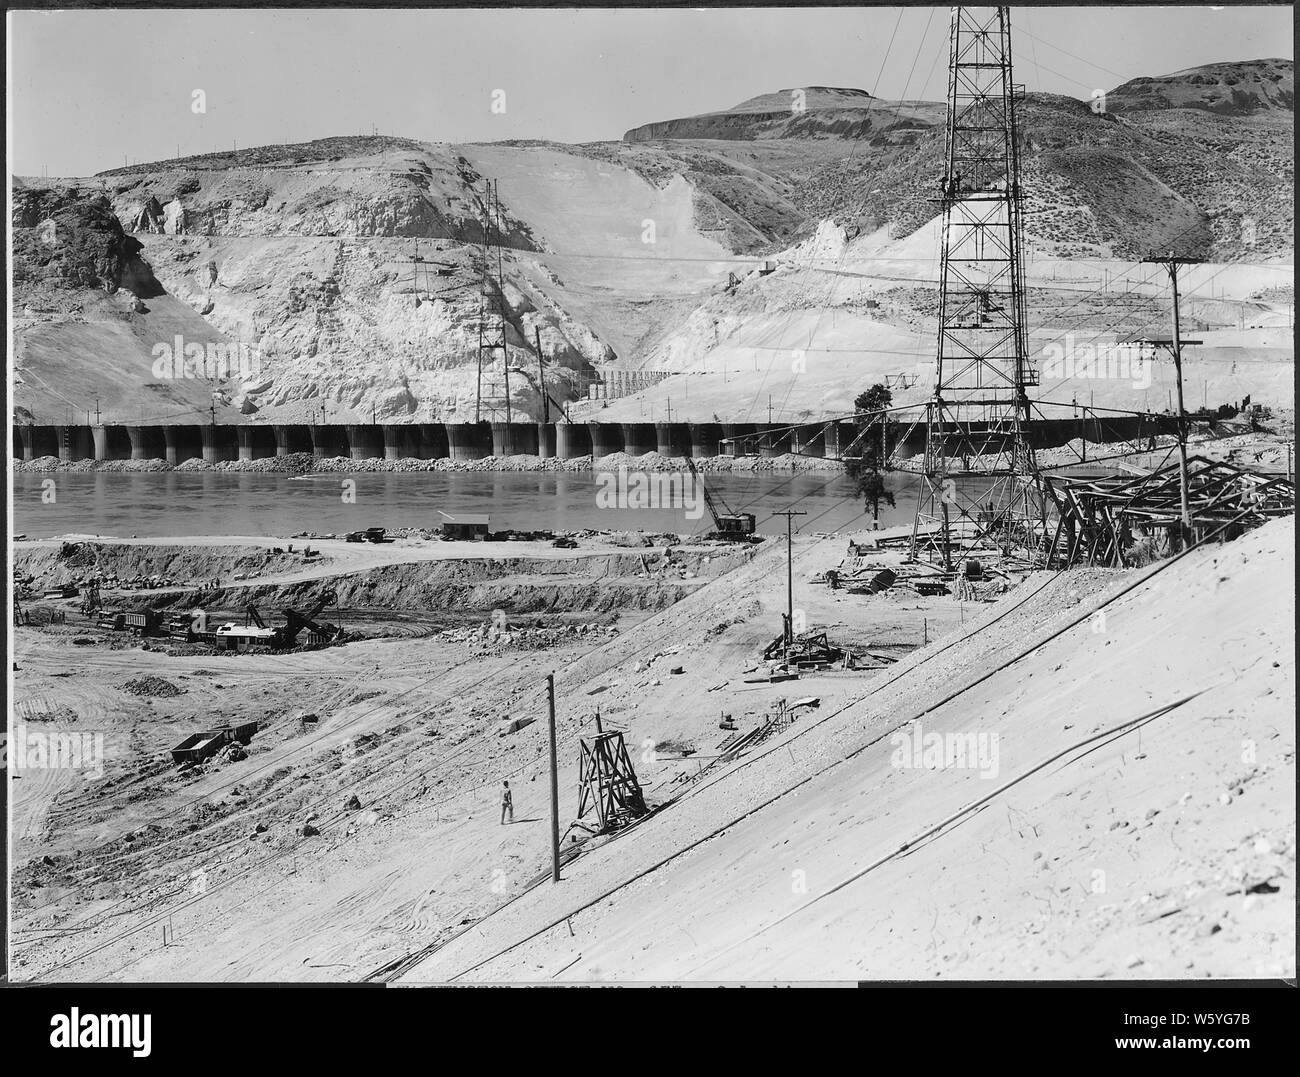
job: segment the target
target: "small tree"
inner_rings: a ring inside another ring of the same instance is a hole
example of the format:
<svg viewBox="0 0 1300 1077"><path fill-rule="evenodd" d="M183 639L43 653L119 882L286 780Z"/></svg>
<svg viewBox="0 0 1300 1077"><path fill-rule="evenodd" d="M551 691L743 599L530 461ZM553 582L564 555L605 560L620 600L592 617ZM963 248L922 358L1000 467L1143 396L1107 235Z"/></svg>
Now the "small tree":
<svg viewBox="0 0 1300 1077"><path fill-rule="evenodd" d="M873 511L873 528L878 528L879 509L882 502L892 508L895 503L894 496L886 487L880 470L889 468L881 440L872 433L862 433L860 445L860 456L845 460L847 476L854 481L856 494L863 497L865 503ZM882 412L892 404L892 392L887 386L877 383L857 396L854 402L855 411L854 422L860 428L864 428L875 419L883 420Z"/></svg>
<svg viewBox="0 0 1300 1077"><path fill-rule="evenodd" d="M876 383L867 390L859 394L854 402L855 414L855 423L861 427L871 420L876 413L889 407L892 403L892 391L884 384Z"/></svg>
<svg viewBox="0 0 1300 1077"><path fill-rule="evenodd" d="M879 529L879 510L882 502L890 507L895 507L895 496L887 489L882 474L877 470L871 469L861 473L857 480L857 493L863 497L866 505L872 509L873 517L873 529Z"/></svg>

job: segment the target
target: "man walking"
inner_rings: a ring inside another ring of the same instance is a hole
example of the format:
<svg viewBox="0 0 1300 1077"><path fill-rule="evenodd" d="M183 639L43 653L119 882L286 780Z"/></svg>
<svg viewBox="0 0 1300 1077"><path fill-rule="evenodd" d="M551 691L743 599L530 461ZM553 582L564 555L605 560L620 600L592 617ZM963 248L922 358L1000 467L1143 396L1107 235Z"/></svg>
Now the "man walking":
<svg viewBox="0 0 1300 1077"><path fill-rule="evenodd" d="M508 781L503 781L503 789L501 805L501 824L504 825L506 821L506 816L509 812L510 822L513 823L513 814L512 795Z"/></svg>

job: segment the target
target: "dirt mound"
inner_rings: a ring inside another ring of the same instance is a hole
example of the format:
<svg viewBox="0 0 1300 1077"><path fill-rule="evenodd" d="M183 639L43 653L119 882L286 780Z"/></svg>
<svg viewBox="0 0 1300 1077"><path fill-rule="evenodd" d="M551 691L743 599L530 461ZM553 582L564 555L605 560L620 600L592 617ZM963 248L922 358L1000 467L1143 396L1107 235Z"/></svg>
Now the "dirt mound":
<svg viewBox="0 0 1300 1077"><path fill-rule="evenodd" d="M173 697L183 694L186 690L160 677L149 675L128 681L120 686L122 690L136 696L153 697Z"/></svg>

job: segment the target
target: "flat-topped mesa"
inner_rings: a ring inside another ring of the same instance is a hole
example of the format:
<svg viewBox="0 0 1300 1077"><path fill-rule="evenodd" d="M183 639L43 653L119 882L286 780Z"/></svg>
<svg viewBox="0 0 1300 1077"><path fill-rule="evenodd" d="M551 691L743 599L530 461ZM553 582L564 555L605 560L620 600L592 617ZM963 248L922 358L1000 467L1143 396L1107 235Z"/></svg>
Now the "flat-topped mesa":
<svg viewBox="0 0 1300 1077"><path fill-rule="evenodd" d="M901 119L920 118L925 126L942 121L943 103L882 101L862 89L816 86L787 88L755 96L727 109L676 119L652 122L630 130L623 135L623 142L641 142L665 139L711 139L744 140L833 135L857 137L884 124L893 125Z"/></svg>

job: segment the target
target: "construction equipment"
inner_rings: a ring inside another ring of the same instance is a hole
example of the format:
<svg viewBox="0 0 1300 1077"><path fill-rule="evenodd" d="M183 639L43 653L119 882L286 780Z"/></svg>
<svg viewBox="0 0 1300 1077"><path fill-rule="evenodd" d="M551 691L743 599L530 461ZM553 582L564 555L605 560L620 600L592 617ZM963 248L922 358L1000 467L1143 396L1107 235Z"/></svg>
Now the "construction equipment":
<svg viewBox="0 0 1300 1077"><path fill-rule="evenodd" d="M827 632L806 632L791 638L788 644L784 633L776 638L764 649L763 658L769 661L785 658L789 666L802 669L828 666L843 659L844 650L830 643Z"/></svg>
<svg viewBox="0 0 1300 1077"><path fill-rule="evenodd" d="M159 611L147 611L155 618L147 631L161 629L169 637L187 642L205 643L229 650L246 650L251 647L262 646L279 649L294 646L300 634L306 630L311 645L321 645L339 641L345 633L341 627L316 619L326 606L338 603L334 591L325 591L308 611L302 612L288 608L280 610L287 620L283 626L268 626L257 607L251 603L244 605L242 623L230 621L208 629L202 618L193 614L172 616L163 627Z"/></svg>
<svg viewBox="0 0 1300 1077"><path fill-rule="evenodd" d="M99 580L95 578L88 586L83 594L80 611L84 617L90 618L96 616L102 605Z"/></svg>
<svg viewBox="0 0 1300 1077"><path fill-rule="evenodd" d="M897 579L896 573L892 570L887 568L876 571L865 581L859 578L850 581L845 588L852 594L875 594L887 590L894 585Z"/></svg>
<svg viewBox="0 0 1300 1077"><path fill-rule="evenodd" d="M146 610L128 612L123 617L123 626L137 636L151 635L160 628L162 617L162 611L154 609L144 609Z"/></svg>
<svg viewBox="0 0 1300 1077"><path fill-rule="evenodd" d="M709 492L707 485L696 468L691 457L686 455L686 462L691 473L693 482L697 483L702 491L706 505L715 524L716 532L706 537L735 541L755 541L754 536L756 521L754 514L732 512L720 495L715 496ZM723 511L719 511L719 504Z"/></svg>
<svg viewBox="0 0 1300 1077"><path fill-rule="evenodd" d="M118 631L125 627L125 615L122 610L104 608L97 611L96 627L109 630Z"/></svg>
<svg viewBox="0 0 1300 1077"><path fill-rule="evenodd" d="M336 642L344 635L342 627L326 622L316 620L319 615L328 605L337 605L337 595L333 590L327 590L321 595L313 606L305 613L284 607L281 612L286 618L286 625L276 630L280 635L279 646L293 646L300 632L307 630L310 643L317 644Z"/></svg>
<svg viewBox="0 0 1300 1077"><path fill-rule="evenodd" d="M179 765L199 763L213 755L226 745L235 742L246 746L258 730L259 724L256 720L235 726L227 726L217 729L193 734L187 737L170 750L174 762Z"/></svg>
<svg viewBox="0 0 1300 1077"><path fill-rule="evenodd" d="M187 642L193 642L196 637L194 630L194 616L187 614L173 616L168 619L165 629L165 634L170 638Z"/></svg>

